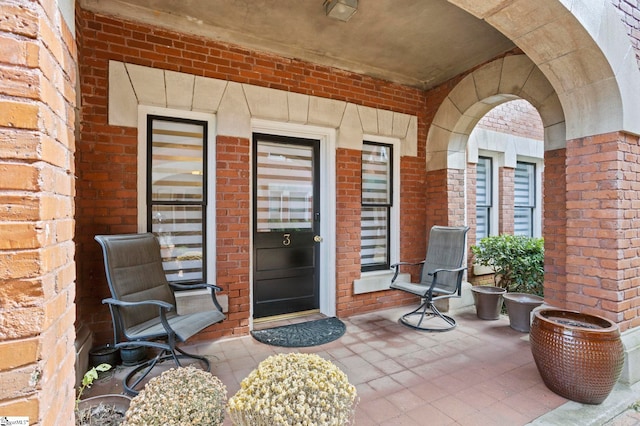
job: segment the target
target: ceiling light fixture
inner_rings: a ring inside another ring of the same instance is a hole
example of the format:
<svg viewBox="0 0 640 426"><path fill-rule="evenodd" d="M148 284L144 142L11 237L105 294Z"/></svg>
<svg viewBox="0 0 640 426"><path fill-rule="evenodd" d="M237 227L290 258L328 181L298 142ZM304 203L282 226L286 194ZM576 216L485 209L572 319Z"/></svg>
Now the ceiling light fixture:
<svg viewBox="0 0 640 426"><path fill-rule="evenodd" d="M324 6L326 15L334 19L340 20L346 22L354 15L357 10L358 0L325 0Z"/></svg>

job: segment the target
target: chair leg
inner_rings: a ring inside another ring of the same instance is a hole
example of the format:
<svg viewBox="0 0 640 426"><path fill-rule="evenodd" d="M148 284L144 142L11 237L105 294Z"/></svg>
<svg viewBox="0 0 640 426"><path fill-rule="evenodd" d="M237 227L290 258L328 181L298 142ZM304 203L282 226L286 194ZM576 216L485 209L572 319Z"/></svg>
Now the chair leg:
<svg viewBox="0 0 640 426"><path fill-rule="evenodd" d="M402 316L399 321L403 324L409 327L417 330L435 332L439 332L448 331L456 327L456 322L452 317L442 314L433 303L423 298L424 301L418 308ZM439 327L423 327L422 324L425 319L431 319L434 318L439 318L443 320L444 324ZM410 318L419 315L420 317L416 323L410 320Z"/></svg>
<svg viewBox="0 0 640 426"><path fill-rule="evenodd" d="M140 391L135 390L139 383L146 378L146 377L156 365L159 362L172 358L170 354L166 356L167 350L162 350L157 356L137 366L129 372L123 380L123 387L126 393L133 396L137 395ZM129 384L134 377L142 370L144 371L130 386Z"/></svg>
<svg viewBox="0 0 640 426"><path fill-rule="evenodd" d="M210 363L208 359L206 357L193 354L184 351L178 347L174 347L176 348L174 349L182 354L177 356L179 358L186 358L195 359L200 361L204 363L205 367L205 371L209 372L210 370Z"/></svg>
<svg viewBox="0 0 640 426"><path fill-rule="evenodd" d="M133 396L137 395L140 391L135 389L147 376L158 363L169 360L173 360L177 367L181 367L180 359L194 359L203 363L205 368L202 369L208 372L210 371L210 361L205 357L189 353L175 346L174 350L168 349L164 349L155 357L139 365L130 371L123 380L123 387L126 393ZM141 375L134 380L134 377L143 370ZM181 354L176 354L176 351ZM133 381L133 383L128 384Z"/></svg>

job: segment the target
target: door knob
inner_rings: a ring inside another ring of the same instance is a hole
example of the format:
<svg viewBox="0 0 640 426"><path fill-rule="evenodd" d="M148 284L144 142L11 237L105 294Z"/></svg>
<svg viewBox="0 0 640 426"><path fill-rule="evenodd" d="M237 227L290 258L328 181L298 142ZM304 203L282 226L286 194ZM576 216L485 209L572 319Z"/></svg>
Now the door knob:
<svg viewBox="0 0 640 426"><path fill-rule="evenodd" d="M321 236L317 235L314 236L314 241L318 243L322 242L323 240L323 238Z"/></svg>

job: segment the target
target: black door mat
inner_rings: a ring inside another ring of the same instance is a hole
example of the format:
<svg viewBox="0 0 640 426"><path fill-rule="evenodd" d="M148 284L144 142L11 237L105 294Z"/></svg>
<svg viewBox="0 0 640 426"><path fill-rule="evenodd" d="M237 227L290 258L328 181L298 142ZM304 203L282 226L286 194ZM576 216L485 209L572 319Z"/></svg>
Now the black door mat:
<svg viewBox="0 0 640 426"><path fill-rule="evenodd" d="M335 317L327 318L261 330L252 331L251 335L260 342L274 346L287 347L306 347L319 345L331 342L342 336L346 330L346 326L342 321Z"/></svg>

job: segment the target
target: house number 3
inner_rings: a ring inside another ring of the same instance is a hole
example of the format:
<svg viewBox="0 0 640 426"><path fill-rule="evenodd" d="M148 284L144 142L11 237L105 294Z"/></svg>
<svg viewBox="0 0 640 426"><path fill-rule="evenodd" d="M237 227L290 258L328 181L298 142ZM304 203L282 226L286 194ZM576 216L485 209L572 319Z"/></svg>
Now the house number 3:
<svg viewBox="0 0 640 426"><path fill-rule="evenodd" d="M290 236L292 235L288 233L286 234L284 234L283 238L283 242L282 242L284 246L289 246L291 243Z"/></svg>

